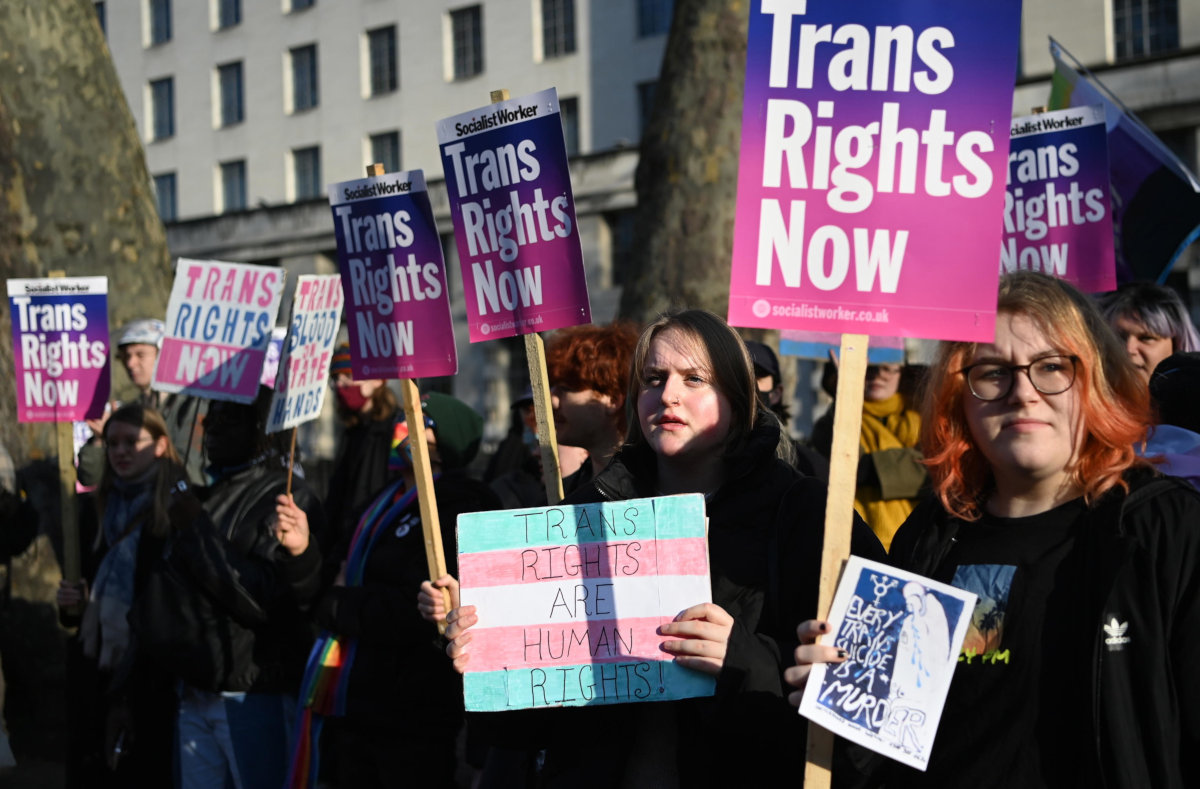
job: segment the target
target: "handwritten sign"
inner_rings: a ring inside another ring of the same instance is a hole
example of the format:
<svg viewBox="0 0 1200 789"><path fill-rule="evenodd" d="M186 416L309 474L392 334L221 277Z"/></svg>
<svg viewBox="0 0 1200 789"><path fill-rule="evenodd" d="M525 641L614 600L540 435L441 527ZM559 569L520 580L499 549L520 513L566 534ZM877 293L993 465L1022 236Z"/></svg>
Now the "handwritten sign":
<svg viewBox="0 0 1200 789"><path fill-rule="evenodd" d="M993 259L1000 237L1009 126L1021 7L1019 0L998 0L964 13L958 4L931 0L799 0L775 3L755 0L751 6L729 313L729 322L738 326L983 341L993 337L998 272L978 262Z"/></svg>
<svg viewBox="0 0 1200 789"><path fill-rule="evenodd" d="M458 369L444 257L422 170L412 170L329 185L328 190L333 213L342 282L345 293L353 375L354 379L403 378L454 375Z"/></svg>
<svg viewBox="0 0 1200 789"><path fill-rule="evenodd" d="M849 658L841 664L814 665L800 708L800 713L836 734L918 769L925 769L958 656L975 604L976 595L911 573L850 556L828 617L835 636L832 645L847 651Z"/></svg>
<svg viewBox="0 0 1200 789"><path fill-rule="evenodd" d="M11 279L7 281L12 326L18 422L66 422L100 417L103 413L111 383L107 307L107 280L104 276L79 278Z"/></svg>
<svg viewBox="0 0 1200 789"><path fill-rule="evenodd" d="M556 89L549 90L491 105L442 120L437 127L462 274L471 342L522 335L590 322L590 306Z"/></svg>
<svg viewBox="0 0 1200 789"><path fill-rule="evenodd" d="M270 433L290 428L318 417L322 410L327 389L328 370L341 321L343 294L340 277L336 275L303 275L298 278L293 301L291 319L280 357L266 431Z"/></svg>
<svg viewBox="0 0 1200 789"><path fill-rule="evenodd" d="M1023 270L1040 271L1072 282L1086 292L1106 292L1116 289L1113 227L1109 196L1109 168L1104 107L1086 106L1012 119L1003 237L1000 256L1000 273Z"/></svg>
<svg viewBox="0 0 1200 789"><path fill-rule="evenodd" d="M713 678L678 666L659 648L664 639L656 629L689 606L711 601L703 496L695 494L594 504L501 511L461 515L457 524L462 603L476 606L480 624L472 629L471 660L464 678L466 709L479 711L653 701L712 695Z"/></svg>
<svg viewBox="0 0 1200 789"><path fill-rule="evenodd" d="M152 389L169 392L183 392L212 399L248 403L254 401L280 303L286 272L280 268L228 262L181 259L177 262L176 275L168 304L166 330L155 371Z"/></svg>

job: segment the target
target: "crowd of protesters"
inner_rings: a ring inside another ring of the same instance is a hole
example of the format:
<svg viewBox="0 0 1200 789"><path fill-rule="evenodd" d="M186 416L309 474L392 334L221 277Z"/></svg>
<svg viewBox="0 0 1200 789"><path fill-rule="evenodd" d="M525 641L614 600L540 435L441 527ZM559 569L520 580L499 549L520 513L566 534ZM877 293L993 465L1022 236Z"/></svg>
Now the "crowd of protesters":
<svg viewBox="0 0 1200 789"><path fill-rule="evenodd" d="M805 443L791 438L778 358L766 344L745 342L722 319L699 309L665 314L640 331L627 324L574 327L550 335L547 354L557 442L579 450L564 483L567 505L696 492L705 497L712 594L661 627L662 647L680 666L715 677L714 696L683 701L464 714L461 673L469 669L476 610L459 604L454 526L459 513L545 505L546 492L528 394L513 403L513 428L481 480L469 473L483 437L483 419L462 401L439 392L422 395L423 426L409 425L386 381L353 379L348 348L339 347L329 373L343 430L330 484L322 497L289 467L289 449L265 433L269 389L249 405L159 397L149 385L162 324L139 320L118 334L118 357L141 395L96 423L79 459L85 580L59 587L60 619L74 629L69 658L69 786L287 787L474 786L743 786L803 782L805 725L794 709L813 664L843 662L816 611L832 417ZM1200 683L1192 676L1200 651L1200 493L1174 475L1200 480L1200 426L1186 393L1197 373L1200 342L1177 296L1155 286L1127 286L1098 305L1063 282L1027 272L1002 278L995 339L989 343L945 343L928 371L872 364L865 381L852 552L967 589L983 579L1003 625L979 638L1011 657L958 665L926 773L837 742L834 783L849 786L1200 786ZM410 432L424 430L448 573L429 579ZM1128 625L1132 647L1105 651L1101 638L1111 619ZM29 509L5 493L5 505L31 524Z"/></svg>

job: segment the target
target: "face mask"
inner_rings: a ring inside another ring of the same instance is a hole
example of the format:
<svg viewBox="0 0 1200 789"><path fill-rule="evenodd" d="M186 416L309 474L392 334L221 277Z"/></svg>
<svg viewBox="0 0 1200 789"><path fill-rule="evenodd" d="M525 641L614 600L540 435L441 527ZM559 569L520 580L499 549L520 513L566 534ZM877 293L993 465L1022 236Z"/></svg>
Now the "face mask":
<svg viewBox="0 0 1200 789"><path fill-rule="evenodd" d="M353 413L361 412L364 407L368 402L369 398L363 395L359 386L352 384L345 386L340 386L335 389L335 393L338 400L344 408Z"/></svg>

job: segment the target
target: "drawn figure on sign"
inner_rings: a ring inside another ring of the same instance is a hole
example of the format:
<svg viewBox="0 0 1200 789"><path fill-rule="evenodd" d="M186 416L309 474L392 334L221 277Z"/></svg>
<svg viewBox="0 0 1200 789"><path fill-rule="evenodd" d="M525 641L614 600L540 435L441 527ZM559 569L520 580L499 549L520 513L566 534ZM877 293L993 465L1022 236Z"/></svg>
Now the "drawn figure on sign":
<svg viewBox="0 0 1200 789"><path fill-rule="evenodd" d="M883 733L895 744L911 753L922 753L929 745L933 732L924 731L926 705L936 702L935 674L939 665L945 665L950 647L949 628L945 611L940 601L922 585L916 582L907 582L902 589L907 614L902 621L897 646L895 666L889 691L890 716Z"/></svg>

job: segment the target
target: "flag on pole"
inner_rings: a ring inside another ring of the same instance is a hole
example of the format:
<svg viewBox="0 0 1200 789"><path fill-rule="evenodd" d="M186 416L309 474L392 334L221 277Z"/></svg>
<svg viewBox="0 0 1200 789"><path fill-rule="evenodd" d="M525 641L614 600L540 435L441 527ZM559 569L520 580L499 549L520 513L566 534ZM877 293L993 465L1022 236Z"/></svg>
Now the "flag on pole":
<svg viewBox="0 0 1200 789"><path fill-rule="evenodd" d="M1110 179L1117 273L1119 282L1138 280L1163 282L1182 252L1200 237L1200 182L1181 160L1085 67L1060 44L1051 37L1050 51L1055 63L1049 106L1051 110L1100 104L1105 108L1110 168Z"/></svg>

